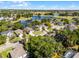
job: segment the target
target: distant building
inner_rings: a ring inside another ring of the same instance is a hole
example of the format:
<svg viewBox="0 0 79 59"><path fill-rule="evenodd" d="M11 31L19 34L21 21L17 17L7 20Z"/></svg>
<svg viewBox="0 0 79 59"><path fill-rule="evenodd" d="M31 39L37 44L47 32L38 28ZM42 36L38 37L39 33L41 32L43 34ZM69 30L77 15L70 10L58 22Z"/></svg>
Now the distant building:
<svg viewBox="0 0 79 59"><path fill-rule="evenodd" d="M54 17L58 17L59 15L56 11L54 14Z"/></svg>
<svg viewBox="0 0 79 59"><path fill-rule="evenodd" d="M14 34L12 30L8 30L8 31L1 32L0 34L3 35L7 35L8 37L12 37Z"/></svg>
<svg viewBox="0 0 79 59"><path fill-rule="evenodd" d="M30 31L33 31L33 29L29 27L25 27L23 31L27 33L28 35Z"/></svg>
<svg viewBox="0 0 79 59"><path fill-rule="evenodd" d="M0 17L0 20L4 20L4 17Z"/></svg>
<svg viewBox="0 0 79 59"><path fill-rule="evenodd" d="M13 31L11 31L7 33L7 36L10 37L14 36L14 35Z"/></svg>
<svg viewBox="0 0 79 59"><path fill-rule="evenodd" d="M17 35L23 34L23 31L20 29L18 29L14 31Z"/></svg>
<svg viewBox="0 0 79 59"><path fill-rule="evenodd" d="M65 29L67 29L71 31L75 30L76 28L77 30L77 26L71 23L72 24L67 24L65 25Z"/></svg>

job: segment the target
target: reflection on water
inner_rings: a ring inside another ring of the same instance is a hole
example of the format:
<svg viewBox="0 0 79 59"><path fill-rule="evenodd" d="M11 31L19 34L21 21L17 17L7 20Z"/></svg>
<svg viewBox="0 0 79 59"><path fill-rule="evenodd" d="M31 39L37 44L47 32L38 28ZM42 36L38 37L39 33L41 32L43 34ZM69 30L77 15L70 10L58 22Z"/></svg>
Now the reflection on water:
<svg viewBox="0 0 79 59"><path fill-rule="evenodd" d="M34 16L33 15L32 20L40 20L45 19L49 19L53 17L52 15L46 15L44 16Z"/></svg>
<svg viewBox="0 0 79 59"><path fill-rule="evenodd" d="M21 25L22 23L25 28L29 23L30 23L35 20L41 20L46 19L50 19L54 16L50 15L46 15L44 16L32 16L32 20L23 20L23 19L20 21Z"/></svg>

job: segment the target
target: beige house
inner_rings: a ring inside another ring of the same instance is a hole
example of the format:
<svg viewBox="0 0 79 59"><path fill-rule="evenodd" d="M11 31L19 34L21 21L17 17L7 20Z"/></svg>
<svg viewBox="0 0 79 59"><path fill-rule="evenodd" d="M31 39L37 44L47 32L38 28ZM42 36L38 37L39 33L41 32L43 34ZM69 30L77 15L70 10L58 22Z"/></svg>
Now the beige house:
<svg viewBox="0 0 79 59"><path fill-rule="evenodd" d="M22 44L18 44L20 45L16 45L18 46L14 48L10 53L10 57L13 58L25 58L26 57L27 59L26 55L27 57L26 51L24 49Z"/></svg>
<svg viewBox="0 0 79 59"><path fill-rule="evenodd" d="M23 31L20 29L18 29L14 31L16 34L23 34Z"/></svg>
<svg viewBox="0 0 79 59"><path fill-rule="evenodd" d="M19 29L17 29L16 31L15 29L15 34L21 38L22 40L23 38L23 30Z"/></svg>
<svg viewBox="0 0 79 59"><path fill-rule="evenodd" d="M75 58L79 58L79 52L77 53L72 57Z"/></svg>

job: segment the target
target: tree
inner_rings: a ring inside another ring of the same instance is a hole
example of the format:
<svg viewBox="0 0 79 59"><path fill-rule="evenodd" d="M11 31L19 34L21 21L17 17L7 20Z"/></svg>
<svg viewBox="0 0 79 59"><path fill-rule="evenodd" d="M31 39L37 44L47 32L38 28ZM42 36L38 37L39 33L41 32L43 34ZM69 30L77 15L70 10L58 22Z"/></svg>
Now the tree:
<svg viewBox="0 0 79 59"><path fill-rule="evenodd" d="M51 26L50 22L46 22L45 25L49 27L51 27Z"/></svg>
<svg viewBox="0 0 79 59"><path fill-rule="evenodd" d="M79 45L79 38L76 42L77 45Z"/></svg>
<svg viewBox="0 0 79 59"><path fill-rule="evenodd" d="M78 16L79 14L78 12L73 12L72 15L74 16Z"/></svg>
<svg viewBox="0 0 79 59"><path fill-rule="evenodd" d="M23 25L20 23L18 22L14 24L12 28L15 30L18 29L23 29Z"/></svg>
<svg viewBox="0 0 79 59"><path fill-rule="evenodd" d="M67 40L67 37L65 35L61 34L56 34L55 37L57 42L62 42Z"/></svg>
<svg viewBox="0 0 79 59"><path fill-rule="evenodd" d="M78 29L73 31L71 31L66 29L61 32L60 33L65 35L67 37L67 41L63 42L63 45L67 44L70 46L73 46L77 44L78 45L79 32L79 30ZM63 38L63 37L62 36L62 38ZM68 44L68 43L69 43L70 44Z"/></svg>
<svg viewBox="0 0 79 59"><path fill-rule="evenodd" d="M52 20L50 19L42 19L41 22L42 23L50 22Z"/></svg>
<svg viewBox="0 0 79 59"><path fill-rule="evenodd" d="M1 26L0 27L0 32L7 31L8 29L8 27L3 25Z"/></svg>
<svg viewBox="0 0 79 59"><path fill-rule="evenodd" d="M38 18L41 18L41 14L39 12L38 14Z"/></svg>
<svg viewBox="0 0 79 59"><path fill-rule="evenodd" d="M0 35L0 45L5 43L6 41L6 36L4 35Z"/></svg>
<svg viewBox="0 0 79 59"><path fill-rule="evenodd" d="M35 26L36 25L40 25L42 23L40 21L36 20L34 21L32 21L31 25Z"/></svg>
<svg viewBox="0 0 79 59"><path fill-rule="evenodd" d="M64 47L69 47L70 45L69 41L68 40L67 36L63 35L65 34L57 33L55 36L55 38L57 42L61 42Z"/></svg>
<svg viewBox="0 0 79 59"><path fill-rule="evenodd" d="M52 57L52 53L53 55L55 51L61 51L63 49L64 51L63 46L63 45L59 43L56 42L54 38L46 36L40 36L36 37L31 37L28 43L29 44L25 44L28 45L27 49L28 47L27 51L29 52L29 57L34 58L47 58L45 57L49 58L47 57Z"/></svg>
<svg viewBox="0 0 79 59"><path fill-rule="evenodd" d="M65 16L68 16L68 12L65 12Z"/></svg>
<svg viewBox="0 0 79 59"><path fill-rule="evenodd" d="M8 30L10 25L12 24L8 22L3 20L4 21L0 21L0 32L7 31Z"/></svg>
<svg viewBox="0 0 79 59"><path fill-rule="evenodd" d="M53 15L53 12L49 12L51 13L46 13L43 15Z"/></svg>

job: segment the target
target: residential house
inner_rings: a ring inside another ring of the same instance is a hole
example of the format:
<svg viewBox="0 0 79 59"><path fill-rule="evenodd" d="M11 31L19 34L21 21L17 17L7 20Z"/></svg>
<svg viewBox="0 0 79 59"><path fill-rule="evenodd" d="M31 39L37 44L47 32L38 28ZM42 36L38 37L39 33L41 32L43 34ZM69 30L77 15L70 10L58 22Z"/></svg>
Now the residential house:
<svg viewBox="0 0 79 59"><path fill-rule="evenodd" d="M23 38L23 30L19 29L15 30L14 32L16 35L17 36L21 38L22 40Z"/></svg>
<svg viewBox="0 0 79 59"><path fill-rule="evenodd" d="M14 35L13 31L9 31L7 34L8 38L9 37L15 36Z"/></svg>
<svg viewBox="0 0 79 59"><path fill-rule="evenodd" d="M79 58L79 52L77 53L72 57L75 58Z"/></svg>
<svg viewBox="0 0 79 59"><path fill-rule="evenodd" d="M25 50L24 49L22 44L20 44L16 46L10 53L10 57L13 58L27 58L27 54Z"/></svg>
<svg viewBox="0 0 79 59"><path fill-rule="evenodd" d="M10 22L11 21L15 19L12 17L9 18Z"/></svg>
<svg viewBox="0 0 79 59"><path fill-rule="evenodd" d="M15 19L12 17L6 17L4 18L8 21L13 21Z"/></svg>
<svg viewBox="0 0 79 59"><path fill-rule="evenodd" d="M67 29L71 31L75 30L76 28L77 30L77 26L71 23L72 24L67 24L65 25L65 29Z"/></svg>
<svg viewBox="0 0 79 59"><path fill-rule="evenodd" d="M59 13L55 12L54 15L54 17L58 17L59 15Z"/></svg>
<svg viewBox="0 0 79 59"><path fill-rule="evenodd" d="M0 17L0 20L4 20L4 17Z"/></svg>
<svg viewBox="0 0 79 59"><path fill-rule="evenodd" d="M44 24L43 24L39 26L40 31L44 30L48 32L47 28L49 28Z"/></svg>
<svg viewBox="0 0 79 59"><path fill-rule="evenodd" d="M12 30L8 30L8 31L1 32L0 34L3 35L7 35L8 37L12 37L14 34Z"/></svg>
<svg viewBox="0 0 79 59"><path fill-rule="evenodd" d="M63 24L63 22L57 22L57 25L62 26Z"/></svg>
<svg viewBox="0 0 79 59"><path fill-rule="evenodd" d="M28 35L30 31L33 31L33 29L29 27L25 27L23 31L27 33Z"/></svg>
<svg viewBox="0 0 79 59"><path fill-rule="evenodd" d="M51 36L51 37L56 35L56 32L54 30L53 32L49 32L45 35L50 36Z"/></svg>

